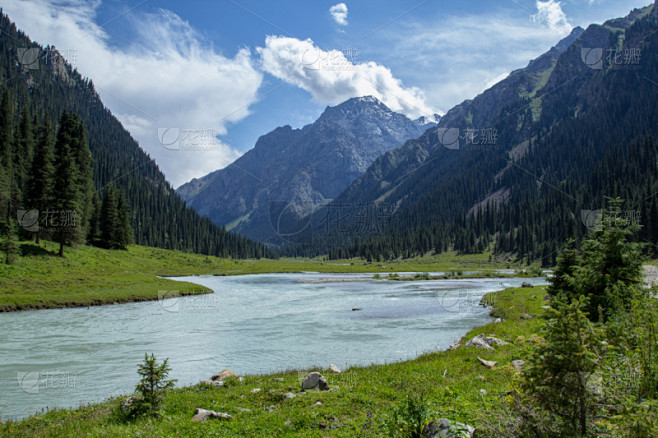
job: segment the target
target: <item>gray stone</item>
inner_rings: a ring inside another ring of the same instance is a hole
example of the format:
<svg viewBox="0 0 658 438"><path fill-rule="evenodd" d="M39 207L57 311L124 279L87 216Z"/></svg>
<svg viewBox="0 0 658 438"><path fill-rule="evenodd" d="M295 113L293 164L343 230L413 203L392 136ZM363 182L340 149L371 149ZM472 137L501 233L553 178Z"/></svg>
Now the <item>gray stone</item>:
<svg viewBox="0 0 658 438"><path fill-rule="evenodd" d="M211 386L220 388L224 386L224 381L219 380L215 381L211 380L202 380L198 383L201 385L209 385Z"/></svg>
<svg viewBox="0 0 658 438"><path fill-rule="evenodd" d="M209 419L229 420L233 417L228 414L224 413L200 408L196 408L192 420L197 421L203 422Z"/></svg>
<svg viewBox="0 0 658 438"><path fill-rule="evenodd" d="M422 431L422 438L471 438L476 430L472 427L463 423L453 422L444 418L445 419L434 420L425 425Z"/></svg>
<svg viewBox="0 0 658 438"><path fill-rule="evenodd" d="M485 349L493 350L493 347L487 342L482 334L476 336L467 342L466 347L475 347Z"/></svg>
<svg viewBox="0 0 658 438"><path fill-rule="evenodd" d="M461 342L463 338L460 338L456 340L449 346L449 350L455 350L461 346Z"/></svg>
<svg viewBox="0 0 658 438"><path fill-rule="evenodd" d="M495 345L500 346L505 346L509 344L507 342L494 337L484 337L484 340L491 346Z"/></svg>
<svg viewBox="0 0 658 438"><path fill-rule="evenodd" d="M296 394L289 392L284 394L284 399L292 399L296 397Z"/></svg>
<svg viewBox="0 0 658 438"><path fill-rule="evenodd" d="M477 359L480 363L489 368L493 368L497 363L497 361L488 361L483 359L478 356Z"/></svg>
<svg viewBox="0 0 658 438"><path fill-rule="evenodd" d="M217 381L222 381L230 377L236 377L235 373L229 370L225 369L226 370L223 370L219 373L212 376L210 380Z"/></svg>
<svg viewBox="0 0 658 438"><path fill-rule="evenodd" d="M306 376L302 382L301 387L302 390L313 389L325 390L329 390L329 386L327 380L320 373L316 372L311 372Z"/></svg>
<svg viewBox="0 0 658 438"><path fill-rule="evenodd" d="M524 365L524 361L522 360L514 360L512 361L511 362L512 366L517 370L521 370L523 365Z"/></svg>
<svg viewBox="0 0 658 438"><path fill-rule="evenodd" d="M523 282L521 286L521 287L526 288L532 288L533 286L533 285L527 282Z"/></svg>
<svg viewBox="0 0 658 438"><path fill-rule="evenodd" d="M261 390L261 388L254 388L250 390L250 392L255 394L256 393L260 392Z"/></svg>
<svg viewBox="0 0 658 438"><path fill-rule="evenodd" d="M330 364L328 370L338 374L342 373L341 372L341 370L334 364Z"/></svg>

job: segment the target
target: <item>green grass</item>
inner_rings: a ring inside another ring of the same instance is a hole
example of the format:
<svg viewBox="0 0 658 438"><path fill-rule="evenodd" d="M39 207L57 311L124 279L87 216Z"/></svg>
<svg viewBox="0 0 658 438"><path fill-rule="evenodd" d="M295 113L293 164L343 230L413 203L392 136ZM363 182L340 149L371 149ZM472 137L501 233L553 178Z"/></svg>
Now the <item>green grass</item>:
<svg viewBox="0 0 658 438"><path fill-rule="evenodd" d="M181 295L186 294L206 293L211 291L199 285L171 281L157 276L179 276L201 274L228 275L311 271L327 273L355 273L362 272L385 273L405 271L422 272L444 270L451 268L484 271L507 266L488 262L488 254L464 256L450 253L408 260L399 260L383 263L366 263L362 261L325 261L318 259L234 260L133 245L126 251L101 249L89 246L66 248L65 258L56 257L57 245L52 242L42 242L41 247L31 242L19 242L21 255L15 265L0 264L0 311L5 311L85 306L157 299L160 290L178 290ZM0 260L4 260L4 254L0 251Z"/></svg>
<svg viewBox="0 0 658 438"><path fill-rule="evenodd" d="M281 395L287 392L299 393L299 373L294 371L264 376L245 376L243 381L230 380L227 389L198 386L175 389L167 394L161 416L155 419L143 418L130 423L119 422L116 414L121 398L72 410L56 410L18 422L0 425L0 435L15 436L140 436L145 437L168 436L263 436L320 437L324 436L363 437L389 436L389 426L394 412L407 395L413 392L423 392L434 418L445 417L477 427L479 414L495 407L507 399L503 394L513 389L517 374L510 362L515 359L527 359L531 345L539 340L536 334L542 321L540 317L527 319L524 315L541 315L545 287L511 289L488 295L484 300L495 305L494 312L506 320L474 329L466 335L465 340L481 333L495 336L510 342L509 346L498 347L493 351L461 347L452 351L425 354L414 360L386 365L351 368L340 374L322 371L333 390L326 392L311 392L286 401ZM191 421L195 407L221 411L233 415L233 419L226 421L210 420L204 424ZM498 361L498 365L490 370L476 360L477 355L484 359ZM257 394L250 391L255 388L262 388ZM271 412L265 411L268 406L275 406ZM316 401L321 401L323 406L315 406Z"/></svg>

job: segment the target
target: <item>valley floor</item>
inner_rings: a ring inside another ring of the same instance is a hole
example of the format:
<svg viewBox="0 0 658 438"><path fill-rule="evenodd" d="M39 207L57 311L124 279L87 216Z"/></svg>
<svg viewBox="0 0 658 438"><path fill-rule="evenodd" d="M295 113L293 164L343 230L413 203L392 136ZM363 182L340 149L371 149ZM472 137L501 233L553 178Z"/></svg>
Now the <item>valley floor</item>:
<svg viewBox="0 0 658 438"><path fill-rule="evenodd" d="M13 265L0 264L0 311L8 311L87 306L159 299L163 292L175 290L179 295L206 293L212 292L199 285L177 282L162 277L197 275L229 275L302 272L307 271L330 273L379 273L383 278L395 272L413 272L426 279L422 274L428 272L463 271L465 277L474 271L490 276L495 275L493 269L510 267L506 264L490 262L487 254L470 255L466 256L449 253L421 258L380 263L366 263L362 261L325 261L317 259L286 259L234 260L133 245L126 250L106 250L88 246L67 249L64 259L57 256L57 243L44 242L39 246L32 242L21 242L19 246L21 255ZM0 251L0 261L6 257Z"/></svg>

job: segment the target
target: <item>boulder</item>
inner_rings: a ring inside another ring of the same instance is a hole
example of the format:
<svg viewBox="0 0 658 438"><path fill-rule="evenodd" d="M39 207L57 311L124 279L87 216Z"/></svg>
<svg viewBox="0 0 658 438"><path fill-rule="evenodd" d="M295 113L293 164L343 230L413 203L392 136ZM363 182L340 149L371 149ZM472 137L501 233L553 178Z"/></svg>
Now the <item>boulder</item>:
<svg viewBox="0 0 658 438"><path fill-rule="evenodd" d="M521 287L526 288L532 288L533 286L533 285L527 282L523 282L521 285Z"/></svg>
<svg viewBox="0 0 658 438"><path fill-rule="evenodd" d="M522 360L512 360L511 363L514 368L514 369L519 371L521 370L523 365L524 365L524 361Z"/></svg>
<svg viewBox="0 0 658 438"><path fill-rule="evenodd" d="M425 425L422 431L422 438L451 438L464 437L468 438L472 437L475 431L473 427L462 423L454 422L444 418L445 419L433 420Z"/></svg>
<svg viewBox="0 0 658 438"><path fill-rule="evenodd" d="M211 386L220 388L224 386L224 381L218 380L217 381L211 380L202 380L198 383L201 385L203 384L207 385L211 385Z"/></svg>
<svg viewBox="0 0 658 438"><path fill-rule="evenodd" d="M222 381L230 377L236 377L236 374L229 370L225 369L220 372L220 373L216 374L211 377L211 380L216 381Z"/></svg>
<svg viewBox="0 0 658 438"><path fill-rule="evenodd" d="M192 419L194 421L198 421L202 422L211 419L227 420L232 418L232 416L228 414L224 413L200 408L195 408L195 414Z"/></svg>
<svg viewBox="0 0 658 438"><path fill-rule="evenodd" d="M484 337L484 340L491 346L495 345L500 346L505 346L509 344L507 342L494 337Z"/></svg>
<svg viewBox="0 0 658 438"><path fill-rule="evenodd" d="M334 364L330 364L328 370L338 374L342 373L341 372L341 370Z"/></svg>
<svg viewBox="0 0 658 438"><path fill-rule="evenodd" d="M488 361L483 359L478 356L477 359L480 363L489 368L493 368L497 363L496 361Z"/></svg>
<svg viewBox="0 0 658 438"><path fill-rule="evenodd" d="M327 380L320 373L316 372L311 372L306 376L302 382L301 387L302 390L313 389L325 390L329 390L329 386Z"/></svg>
<svg viewBox="0 0 658 438"><path fill-rule="evenodd" d="M449 346L448 350L454 350L460 347L461 346L461 342L463 338L460 338L456 340Z"/></svg>
<svg viewBox="0 0 658 438"><path fill-rule="evenodd" d="M466 347L474 347L486 349L493 350L493 347L485 340L484 335L481 334L476 336L467 342Z"/></svg>

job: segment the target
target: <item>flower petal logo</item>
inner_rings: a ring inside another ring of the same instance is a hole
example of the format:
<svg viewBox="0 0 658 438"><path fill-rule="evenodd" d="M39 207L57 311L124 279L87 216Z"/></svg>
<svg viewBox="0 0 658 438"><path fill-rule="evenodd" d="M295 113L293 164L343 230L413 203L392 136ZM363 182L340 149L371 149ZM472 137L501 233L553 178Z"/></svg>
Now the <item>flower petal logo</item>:
<svg viewBox="0 0 658 438"><path fill-rule="evenodd" d="M442 145L445 148L451 150L460 150L460 132L459 128L437 128L438 139L438 143Z"/></svg>
<svg viewBox="0 0 658 438"><path fill-rule="evenodd" d="M17 372L17 381L20 388L25 392L29 394L39 394L39 384L40 372Z"/></svg>
<svg viewBox="0 0 658 438"><path fill-rule="evenodd" d="M310 228L310 215L308 213L312 207L311 205L305 205L294 202L280 201L271 201L269 204L269 215L271 225L279 237L292 242L300 243L301 239L306 235L305 231Z"/></svg>
<svg viewBox="0 0 658 438"><path fill-rule="evenodd" d="M36 70L40 68L39 60L40 54L40 48L18 48L17 51L19 61L23 67L29 70Z"/></svg>
<svg viewBox="0 0 658 438"><path fill-rule="evenodd" d="M311 48L306 50L301 57L301 63L304 69L316 71L320 70L320 62L321 54L320 50L315 48Z"/></svg>
<svg viewBox="0 0 658 438"><path fill-rule="evenodd" d="M601 229L602 214L602 210L581 210L581 220L583 224L589 230L595 231Z"/></svg>
<svg viewBox="0 0 658 438"><path fill-rule="evenodd" d="M162 146L170 150L180 150L180 128L158 128L158 140Z"/></svg>
<svg viewBox="0 0 658 438"><path fill-rule="evenodd" d="M39 231L39 210L17 210L17 220L20 226L27 231L35 232Z"/></svg>
<svg viewBox="0 0 658 438"><path fill-rule="evenodd" d="M161 307L168 312L175 313L180 312L180 292L177 290L158 290L158 301Z"/></svg>
<svg viewBox="0 0 658 438"><path fill-rule="evenodd" d="M591 48L581 47L581 59L585 64L589 68L593 70L603 70L603 47Z"/></svg>

